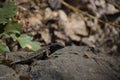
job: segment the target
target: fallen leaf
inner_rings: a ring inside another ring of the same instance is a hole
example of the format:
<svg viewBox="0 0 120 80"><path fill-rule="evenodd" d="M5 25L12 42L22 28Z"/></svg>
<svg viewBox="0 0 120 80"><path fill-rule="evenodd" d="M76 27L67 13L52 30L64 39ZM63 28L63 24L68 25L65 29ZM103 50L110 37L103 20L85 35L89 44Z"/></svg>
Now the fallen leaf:
<svg viewBox="0 0 120 80"><path fill-rule="evenodd" d="M39 31L39 34L41 34L41 38L46 42L44 43L48 43L47 44L51 42L51 37L48 29L44 29L43 31Z"/></svg>

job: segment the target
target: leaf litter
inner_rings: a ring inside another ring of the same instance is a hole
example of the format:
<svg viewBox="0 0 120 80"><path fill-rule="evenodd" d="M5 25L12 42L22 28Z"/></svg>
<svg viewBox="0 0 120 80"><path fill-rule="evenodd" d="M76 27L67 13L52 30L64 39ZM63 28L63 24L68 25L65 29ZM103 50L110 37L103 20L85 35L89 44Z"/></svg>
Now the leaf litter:
<svg viewBox="0 0 120 80"><path fill-rule="evenodd" d="M46 45L52 43L59 42L63 44L64 45L73 45L71 44L80 45L86 45L98 47L104 49L108 48L112 49L114 46L119 47L117 46L120 42L119 39L120 29L119 27L115 27L115 26L120 25L119 23L119 19L118 19L120 15L119 16L120 10L113 4L112 4L107 0L79 0L71 1L65 0L66 2L75 8L83 11L84 13L78 13L76 10L76 12L72 11L70 7L66 7L62 5L61 4L61 8L57 9L55 9L51 8L47 2L47 0L13 0L16 2L17 8L17 18L18 22L22 22L24 34L27 34L33 37L33 40L37 41L44 45ZM117 25L113 26L114 25L109 25L106 23L115 23ZM91 18L89 15L94 15L95 18ZM101 23L99 19L103 20L105 23ZM112 44L112 47L108 46L108 42L111 46ZM89 14L83 14L86 13L86 12Z"/></svg>

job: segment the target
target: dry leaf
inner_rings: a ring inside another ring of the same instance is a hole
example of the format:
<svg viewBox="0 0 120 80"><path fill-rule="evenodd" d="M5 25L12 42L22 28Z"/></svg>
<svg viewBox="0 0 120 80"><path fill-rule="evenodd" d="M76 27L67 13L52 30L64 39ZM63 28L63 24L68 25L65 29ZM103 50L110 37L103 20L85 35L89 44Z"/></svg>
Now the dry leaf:
<svg viewBox="0 0 120 80"><path fill-rule="evenodd" d="M32 26L39 24L40 26L42 24L41 19L42 21L42 16L38 14L37 15L32 17L28 18L29 25L33 25Z"/></svg>
<svg viewBox="0 0 120 80"><path fill-rule="evenodd" d="M43 29L45 30L38 32L40 33L42 38L45 42L46 44L47 42L47 44L51 42L51 39L50 34L48 29Z"/></svg>
<svg viewBox="0 0 120 80"><path fill-rule="evenodd" d="M87 36L88 34L88 32L87 32L85 23L80 16L76 15L77 14L72 14L70 18L67 19L69 20L65 22L67 23L63 23L64 25L64 29L67 36L68 36L73 40L80 41L81 40L80 36L82 35L83 36Z"/></svg>
<svg viewBox="0 0 120 80"><path fill-rule="evenodd" d="M58 31L54 31L54 33L59 39L66 40L67 39L64 33L63 35L62 32Z"/></svg>
<svg viewBox="0 0 120 80"><path fill-rule="evenodd" d="M26 47L30 49L33 47L29 44L26 44Z"/></svg>

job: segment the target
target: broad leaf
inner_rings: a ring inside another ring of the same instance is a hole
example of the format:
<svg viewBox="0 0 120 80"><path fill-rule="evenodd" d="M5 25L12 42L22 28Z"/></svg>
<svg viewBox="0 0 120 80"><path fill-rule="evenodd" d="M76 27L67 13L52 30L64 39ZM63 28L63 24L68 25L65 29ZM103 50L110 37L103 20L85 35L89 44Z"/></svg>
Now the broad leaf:
<svg viewBox="0 0 120 80"><path fill-rule="evenodd" d="M10 51L7 45L1 40L0 41L0 52L10 52Z"/></svg>
<svg viewBox="0 0 120 80"><path fill-rule="evenodd" d="M0 23L6 23L8 20L8 18L11 18L15 16L15 12L14 12L16 8L16 7L14 2L8 2L10 3L6 3L2 4L2 7L0 7Z"/></svg>
<svg viewBox="0 0 120 80"><path fill-rule="evenodd" d="M11 38L12 36L13 41L17 41L18 38L17 38L16 34L10 34Z"/></svg>
<svg viewBox="0 0 120 80"><path fill-rule="evenodd" d="M14 22L9 22L4 29L5 32L8 33L15 33L20 34L22 31L22 24Z"/></svg>
<svg viewBox="0 0 120 80"><path fill-rule="evenodd" d="M26 47L30 49L31 50L35 51L40 49L41 47L39 42L32 41L32 37L25 35L24 36L20 36L18 39L18 41L21 47L24 48Z"/></svg>

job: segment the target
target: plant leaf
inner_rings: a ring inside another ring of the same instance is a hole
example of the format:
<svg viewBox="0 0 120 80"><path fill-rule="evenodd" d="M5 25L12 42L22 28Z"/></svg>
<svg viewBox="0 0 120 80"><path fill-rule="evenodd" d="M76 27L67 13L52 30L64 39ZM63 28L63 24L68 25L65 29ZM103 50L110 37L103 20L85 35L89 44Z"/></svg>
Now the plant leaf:
<svg viewBox="0 0 120 80"><path fill-rule="evenodd" d="M15 11L16 7L14 2L9 2L7 3L3 3L1 8L0 6L0 23L6 23L8 20L8 18L13 18L15 15Z"/></svg>
<svg viewBox="0 0 120 80"><path fill-rule="evenodd" d="M22 31L22 24L15 22L9 22L4 29L6 33L15 33L20 34Z"/></svg>
<svg viewBox="0 0 120 80"><path fill-rule="evenodd" d="M10 51L7 45L1 40L0 41L0 52L10 52Z"/></svg>
<svg viewBox="0 0 120 80"><path fill-rule="evenodd" d="M20 36L18 39L18 41L21 47L24 48L26 47L30 49L31 50L35 51L40 49L41 47L39 42L32 41L32 37L25 35L24 36Z"/></svg>
<svg viewBox="0 0 120 80"><path fill-rule="evenodd" d="M17 41L18 38L17 38L16 34L10 34L11 38L12 36L13 41Z"/></svg>

